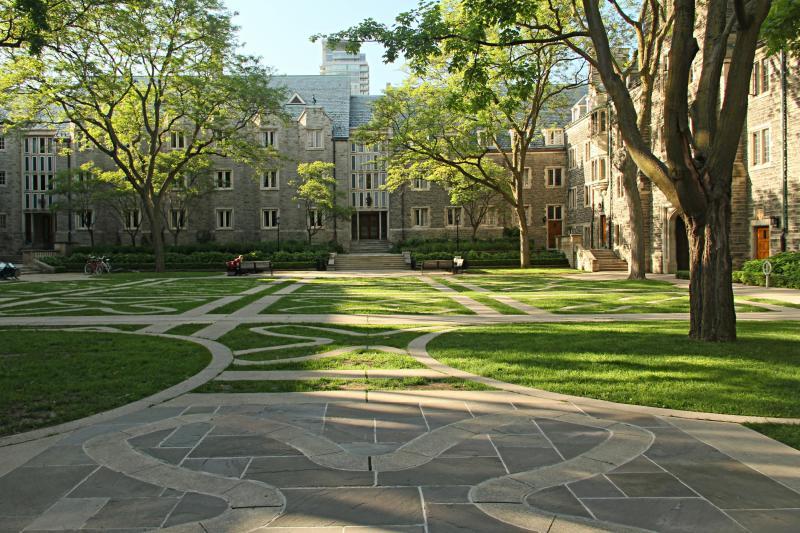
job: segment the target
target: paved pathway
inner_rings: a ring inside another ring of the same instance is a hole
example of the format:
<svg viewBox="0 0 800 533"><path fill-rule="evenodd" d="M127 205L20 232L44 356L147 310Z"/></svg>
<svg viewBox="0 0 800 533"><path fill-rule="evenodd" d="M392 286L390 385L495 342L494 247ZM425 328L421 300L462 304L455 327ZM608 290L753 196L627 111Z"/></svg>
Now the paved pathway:
<svg viewBox="0 0 800 533"><path fill-rule="evenodd" d="M2 317L0 324L71 325L102 328L125 323L142 324L141 334L160 334L176 323L209 324L186 339L206 345L214 354L214 363L189 381L128 406L53 429L0 439L0 531L146 531L160 528L177 532L265 531L336 532L395 531L429 533L457 531L504 532L527 531L688 531L763 532L800 530L800 453L737 424L702 419L742 421L736 418L622 405L550 393L481 378L442 365L427 354L427 343L449 326L503 322L622 320L663 320L676 315L501 315L465 301L479 315L467 316L258 315L265 308L300 286L296 283L227 315L214 315L211 305L199 312L166 316L64 317ZM407 324L420 333L406 349L364 344L365 333L351 332L353 346L278 361L309 361L365 349L409 354L428 368L411 370L378 369L351 371L268 371L269 361L257 361L259 371L224 370L233 362L247 365L247 354L274 349L274 341L256 349L232 351L214 340L241 324L250 324L266 337L285 337L283 346L324 346L340 324L382 324ZM261 394L196 394L187 392L210 379L292 379L356 375L373 377L406 376L410 373L432 377L458 377L496 386L495 391L350 391ZM265 323L328 322L330 326L309 328L309 335L286 335ZM744 318L774 320L778 313L747 313ZM800 319L798 310L787 310L780 318Z"/></svg>

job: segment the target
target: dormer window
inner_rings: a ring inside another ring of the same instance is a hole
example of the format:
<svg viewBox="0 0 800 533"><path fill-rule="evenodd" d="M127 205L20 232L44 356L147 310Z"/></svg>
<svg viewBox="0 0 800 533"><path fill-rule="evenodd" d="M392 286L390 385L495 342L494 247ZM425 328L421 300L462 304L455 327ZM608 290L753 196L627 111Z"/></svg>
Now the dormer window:
<svg viewBox="0 0 800 533"><path fill-rule="evenodd" d="M292 97L288 100L288 105L305 105L305 101L300 96L298 93L294 93Z"/></svg>
<svg viewBox="0 0 800 533"><path fill-rule="evenodd" d="M564 144L564 130L560 128L552 128L543 130L544 137L546 146L559 146Z"/></svg>

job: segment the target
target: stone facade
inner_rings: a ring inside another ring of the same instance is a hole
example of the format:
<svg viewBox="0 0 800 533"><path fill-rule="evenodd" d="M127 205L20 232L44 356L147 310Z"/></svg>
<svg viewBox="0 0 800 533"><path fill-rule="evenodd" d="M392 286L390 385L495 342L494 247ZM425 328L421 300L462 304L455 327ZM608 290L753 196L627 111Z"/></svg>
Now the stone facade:
<svg viewBox="0 0 800 533"><path fill-rule="evenodd" d="M351 96L349 78L341 76L285 76L275 80L286 87L288 121L273 121L253 128L254 143L270 130L282 158L276 164L277 177L267 182L252 169L225 159L216 160L209 170L212 181L217 171L230 173L231 187L212 191L186 205L185 228L177 233L177 242L248 242L306 238L306 213L293 202L294 190L288 183L296 176L297 163L321 160L334 163L339 201L355 209L351 220L327 221L313 239L318 242L336 240L348 250L355 241L399 241L412 238L470 237L471 229L463 212L459 229L454 225L448 191L426 181L391 192L382 189L387 176L379 153L352 140L352 131L369 121L374 96ZM611 248L624 258L629 256L628 214L618 166L622 145L613 124L612 108L596 79L576 103L563 130L555 129L557 142L532 146L527 157L532 176L524 192L531 237L535 248L553 247L555 235L578 235L583 248ZM788 57L784 71L781 56L767 58L759 50L747 120L734 174L733 195L732 250L735 266L748 258L800 248L800 61ZM112 163L91 150L77 152L70 158L56 153L57 143L63 143L69 132L30 130L21 135L7 133L0 144L0 256L14 256L25 248L47 248L59 243L89 244L88 232L80 227L80 220L51 210L46 181L58 171L90 161L105 168ZM644 209L648 271L673 272L686 266L685 236L678 212L645 178L639 184ZM96 243L110 244L131 242L118 215L97 205L94 233ZM502 202L493 208L477 233L481 238L496 237L515 225L513 212ZM656 153L664 149L657 84L653 118L653 146ZM320 146L310 146L308 131L321 130ZM148 239L146 222L136 242ZM561 176L559 185L553 186L555 171Z"/></svg>

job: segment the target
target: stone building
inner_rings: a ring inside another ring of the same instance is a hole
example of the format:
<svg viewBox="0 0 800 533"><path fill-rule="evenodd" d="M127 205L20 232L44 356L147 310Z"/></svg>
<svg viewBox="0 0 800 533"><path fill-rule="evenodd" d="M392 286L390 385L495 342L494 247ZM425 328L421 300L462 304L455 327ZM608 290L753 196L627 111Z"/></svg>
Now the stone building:
<svg viewBox="0 0 800 533"><path fill-rule="evenodd" d="M225 159L216 160L205 177L214 185L207 194L185 202L177 201L167 204L168 243L223 242L250 242L281 239L304 240L309 223L321 225L313 237L316 242L335 240L352 252L387 250L391 243L413 238L469 237L471 230L462 209L451 204L447 190L422 178L393 192L385 190L386 170L377 150L354 141L353 131L369 121L376 96L352 95L349 76L277 76L275 83L286 87L288 121L270 121L253 128L254 141L274 145L282 155L274 170L260 176L252 169ZM585 94L577 99L565 121L546 128L528 154L529 176L523 190L533 248L562 248L582 269L603 266L591 258L612 252L622 259L629 257L628 215L620 173L614 166L623 146L614 127L613 109L596 79ZM734 214L731 234L734 263L800 247L800 66L797 58L767 57L759 50L748 114L734 177ZM50 209L54 200L47 190L57 171L77 167L89 159L103 167L111 164L93 150L78 151L68 158L57 149L71 141L69 128L60 130L38 129L0 136L0 257L15 257L24 249L50 249L64 243L89 244L86 216L77 205L70 211ZM648 271L672 272L688 268L688 249L681 216L646 179L639 183L645 216L645 239ZM293 201L294 191L289 182L295 177L298 162L325 161L334 163L338 201L353 208L350 220L313 220ZM127 226L136 226L143 218L136 210L121 215L101 206L90 207L95 243L111 244L132 242ZM511 210L502 201L490 210L478 232L480 237L496 237L515 225ZM654 126L653 141L655 151L664 149L661 128ZM145 222L135 238L137 244L149 239ZM660 104L655 101L653 125L660 124Z"/></svg>

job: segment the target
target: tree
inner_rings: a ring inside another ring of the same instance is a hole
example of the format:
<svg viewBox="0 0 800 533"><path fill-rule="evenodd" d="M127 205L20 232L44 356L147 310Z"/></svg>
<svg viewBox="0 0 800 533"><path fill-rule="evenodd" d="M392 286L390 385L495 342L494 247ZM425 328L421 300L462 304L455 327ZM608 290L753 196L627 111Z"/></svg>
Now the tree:
<svg viewBox="0 0 800 533"><path fill-rule="evenodd" d="M167 194L164 204L163 216L166 227L173 236L173 243L176 247L179 243L179 236L186 226L186 220L189 204L212 191L213 185L203 171L190 173L177 180Z"/></svg>
<svg viewBox="0 0 800 533"><path fill-rule="evenodd" d="M764 23L763 34L771 53L780 51L789 52L796 54L800 53L800 0L773 0L769 15Z"/></svg>
<svg viewBox="0 0 800 533"><path fill-rule="evenodd" d="M293 201L297 202L304 212L306 230L309 244L311 244L313 236L323 229L326 221L345 218L351 214L351 210L339 205L336 196L336 181L333 175L335 166L331 163L316 161L309 163L300 163L297 168L297 177L289 180L288 184L296 189Z"/></svg>
<svg viewBox="0 0 800 533"><path fill-rule="evenodd" d="M563 107L571 90L585 84L585 74L574 63L575 55L560 43L526 43L508 48L488 48L469 40L451 39L441 46L425 41L421 44L411 35L398 37L396 33L375 32L368 28L345 33L350 40L368 40L373 37L387 45L387 61L402 48L417 75L398 90L390 90L373 106L373 120L362 130L370 131L369 142L382 142L389 146L390 161L389 176L390 186L398 186L400 182L423 178L442 183L453 173L496 192L514 211L519 229L520 265L527 268L530 263L529 219L526 211L524 193L526 186L530 149L538 139L547 113ZM503 30L488 20L475 20L463 4L435 8L438 24L437 31L477 33L497 39ZM540 30L532 29L524 34L531 38ZM330 37L333 42L343 36Z"/></svg>
<svg viewBox="0 0 800 533"><path fill-rule="evenodd" d="M493 190L472 181L460 179L456 175L453 180L449 184L450 201L452 205L461 207L471 228L471 239L473 242L477 240L477 233L480 226L486 218L490 210L500 199L499 195Z"/></svg>
<svg viewBox="0 0 800 533"><path fill-rule="evenodd" d="M21 84L19 93L28 97L24 111L38 110L38 121L70 122L95 149L110 159L115 168L99 174L102 180L122 175L138 194L150 228L157 272L165 269L162 214L164 201L176 178L205 166L214 157L226 157L264 171L275 152L260 142L258 125L280 115L284 96L283 91L270 85L270 74L256 59L238 54L235 28L221 0L132 0L126 3L98 7L87 17L53 36L53 42L45 44L39 60L44 67Z"/></svg>
<svg viewBox="0 0 800 533"><path fill-rule="evenodd" d="M414 54L429 53L455 41L457 47L465 40L481 47L510 49L522 43L559 41L576 51L592 47L592 66L597 70L615 107L618 127L633 162L684 215L690 247L690 338L712 341L736 340L736 320L731 282L732 265L729 242L733 166L740 143L746 113L753 60L763 24L771 7L771 0L709 0L699 5L693 0L674 0L670 15L673 19L666 69L666 82L662 88L665 156L656 156L638 126L637 111L632 91L620 73L608 31L609 16L598 0L585 0L575 3L524 1L463 0L478 21L492 21L502 28L496 40L479 31L449 33L435 15L436 4L423 4L419 10L400 15L394 29L369 21L343 34L345 38L359 40L377 39L387 44L387 59L401 51ZM534 27L546 33L530 39L521 31ZM690 72L694 69L694 82L690 93ZM693 33L700 28L700 44Z"/></svg>
<svg viewBox="0 0 800 533"><path fill-rule="evenodd" d="M121 178L113 182L108 183L109 187L100 195L100 203L110 208L116 215L125 233L127 233L131 241L131 246L136 246L136 238L140 231L142 223L142 214L140 197L127 180Z"/></svg>
<svg viewBox="0 0 800 533"><path fill-rule="evenodd" d="M0 0L0 48L24 48L32 54L38 54L54 33L62 31L84 17L97 5L110 3L106 0Z"/></svg>
<svg viewBox="0 0 800 533"><path fill-rule="evenodd" d="M50 209L60 212L66 212L69 216L76 215L80 228L86 230L89 236L91 248L95 246L94 235L94 229L97 219L97 208L107 191L108 185L98 177L95 167L91 163L76 169L59 171L52 182L52 193L55 199Z"/></svg>

